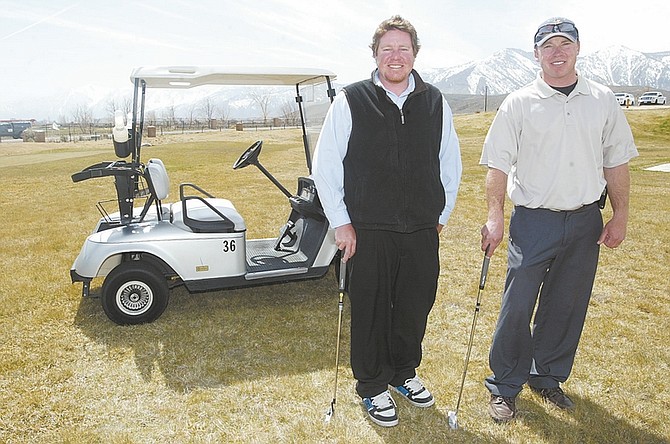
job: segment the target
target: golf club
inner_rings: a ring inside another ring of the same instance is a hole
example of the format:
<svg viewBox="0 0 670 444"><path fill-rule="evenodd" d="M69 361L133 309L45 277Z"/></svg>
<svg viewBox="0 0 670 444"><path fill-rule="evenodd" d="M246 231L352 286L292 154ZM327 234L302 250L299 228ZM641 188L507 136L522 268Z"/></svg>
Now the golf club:
<svg viewBox="0 0 670 444"><path fill-rule="evenodd" d="M457 416L460 405L466 377L468 365L472 348L477 318L480 308L481 293L485 286L489 266L490 258L488 255L489 248L487 247L484 257L479 282L479 286L474 313L466 355L460 388L455 411L448 411L448 419L449 427L453 430L458 429L458 423Z"/></svg>
<svg viewBox="0 0 670 444"><path fill-rule="evenodd" d="M343 303L346 279L346 262L342 261L341 260L340 265L338 283L339 291L338 314L338 321L335 364L335 378L333 396L329 409L326 414L324 421L328 424L334 414L337 394L337 385L339 361L340 343L342 325Z"/></svg>

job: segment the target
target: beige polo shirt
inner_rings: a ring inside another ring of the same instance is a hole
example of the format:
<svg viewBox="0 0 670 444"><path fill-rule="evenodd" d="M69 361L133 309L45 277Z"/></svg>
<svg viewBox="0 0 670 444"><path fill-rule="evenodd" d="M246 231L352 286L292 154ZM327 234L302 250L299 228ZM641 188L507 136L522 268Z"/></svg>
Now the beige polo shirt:
<svg viewBox="0 0 670 444"><path fill-rule="evenodd" d="M624 164L638 155L630 128L624 114L610 89L580 76L575 88L568 97L552 88L539 75L534 82L508 96L502 104L489 130L484 143L480 164L500 170L508 175L507 192L513 204L531 208L545 208L555 210L572 210L597 201L606 184L603 168L611 168Z"/></svg>

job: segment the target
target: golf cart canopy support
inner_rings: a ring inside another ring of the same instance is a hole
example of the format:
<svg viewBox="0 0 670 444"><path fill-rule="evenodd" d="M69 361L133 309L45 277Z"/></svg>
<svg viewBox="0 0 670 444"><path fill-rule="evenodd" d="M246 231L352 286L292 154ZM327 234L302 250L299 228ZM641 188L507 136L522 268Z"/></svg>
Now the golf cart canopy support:
<svg viewBox="0 0 670 444"><path fill-rule="evenodd" d="M306 162L309 173L312 173L312 160L322 119L318 119L319 128L309 128L309 119L305 116L306 100L301 92L304 88L325 83L327 99L323 110L327 110L335 95L335 91L332 82L337 76L329 70L310 68L291 68L277 67L267 68L216 66L159 66L157 67L138 67L132 71L130 78L134 85L133 115L132 132L134 136L134 145L128 144L127 153L132 155L133 162L139 162L142 136L144 128L144 120L145 92L146 88L188 89L203 85L256 86L294 86L296 90L296 100L300 117Z"/></svg>
<svg viewBox="0 0 670 444"><path fill-rule="evenodd" d="M236 85L240 86L255 85L306 85L324 82L324 77L332 81L337 77L333 72L327 70L304 68L266 68L215 66L164 66L162 67L141 67L134 69L131 75L131 81L141 80L150 88L190 88L203 85Z"/></svg>

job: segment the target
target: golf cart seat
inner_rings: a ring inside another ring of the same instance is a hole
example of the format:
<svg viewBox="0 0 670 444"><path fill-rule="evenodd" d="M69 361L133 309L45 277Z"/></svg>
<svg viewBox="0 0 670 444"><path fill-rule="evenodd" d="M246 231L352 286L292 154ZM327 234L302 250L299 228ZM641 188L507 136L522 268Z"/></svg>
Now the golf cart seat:
<svg viewBox="0 0 670 444"><path fill-rule="evenodd" d="M171 204L171 220L174 225L184 230L199 233L230 233L246 231L246 226L243 219L229 200L220 198L216 198L199 187L190 183L182 183L180 187L180 202ZM193 189L198 191L200 195L185 195L186 189Z"/></svg>
<svg viewBox="0 0 670 444"><path fill-rule="evenodd" d="M156 204L156 216L158 220L162 220L169 219L170 215L170 207L162 205L162 201L168 197L169 193L169 178L163 162L159 159L152 158L148 162L145 168L145 175L150 193L139 218L140 222L144 221L149 210L154 203Z"/></svg>
<svg viewBox="0 0 670 444"><path fill-rule="evenodd" d="M169 194L169 178L165 167L162 160L153 158L149 160L149 161L146 167L149 173L151 184L153 187L152 194L154 194L157 200L160 201L167 198Z"/></svg>
<svg viewBox="0 0 670 444"><path fill-rule="evenodd" d="M169 179L166 168L160 159L150 159L145 168L148 176L148 183L151 194L141 215L145 215L152 203L156 201L159 220L168 219L175 225L187 231L209 233L228 233L245 231L246 227L242 218L229 200L216 198L199 187L190 183L180 184L180 202L163 207L161 201L169 196ZM199 191L200 195L185 195L185 190L191 188Z"/></svg>

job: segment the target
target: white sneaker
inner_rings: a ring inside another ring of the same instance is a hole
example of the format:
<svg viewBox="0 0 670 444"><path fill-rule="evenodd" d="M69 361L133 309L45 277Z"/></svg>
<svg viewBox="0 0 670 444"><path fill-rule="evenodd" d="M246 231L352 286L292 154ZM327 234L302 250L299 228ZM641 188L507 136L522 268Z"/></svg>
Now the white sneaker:
<svg viewBox="0 0 670 444"><path fill-rule="evenodd" d="M362 400L370 418L373 422L383 427L391 427L398 424L398 417L396 413L396 405L389 391L387 390L378 395L368 398L363 398Z"/></svg>
<svg viewBox="0 0 670 444"><path fill-rule="evenodd" d="M433 396L425 387L419 377L415 376L406 380L403 385L394 387L394 390L403 395L412 405L423 408L432 406L435 401Z"/></svg>

